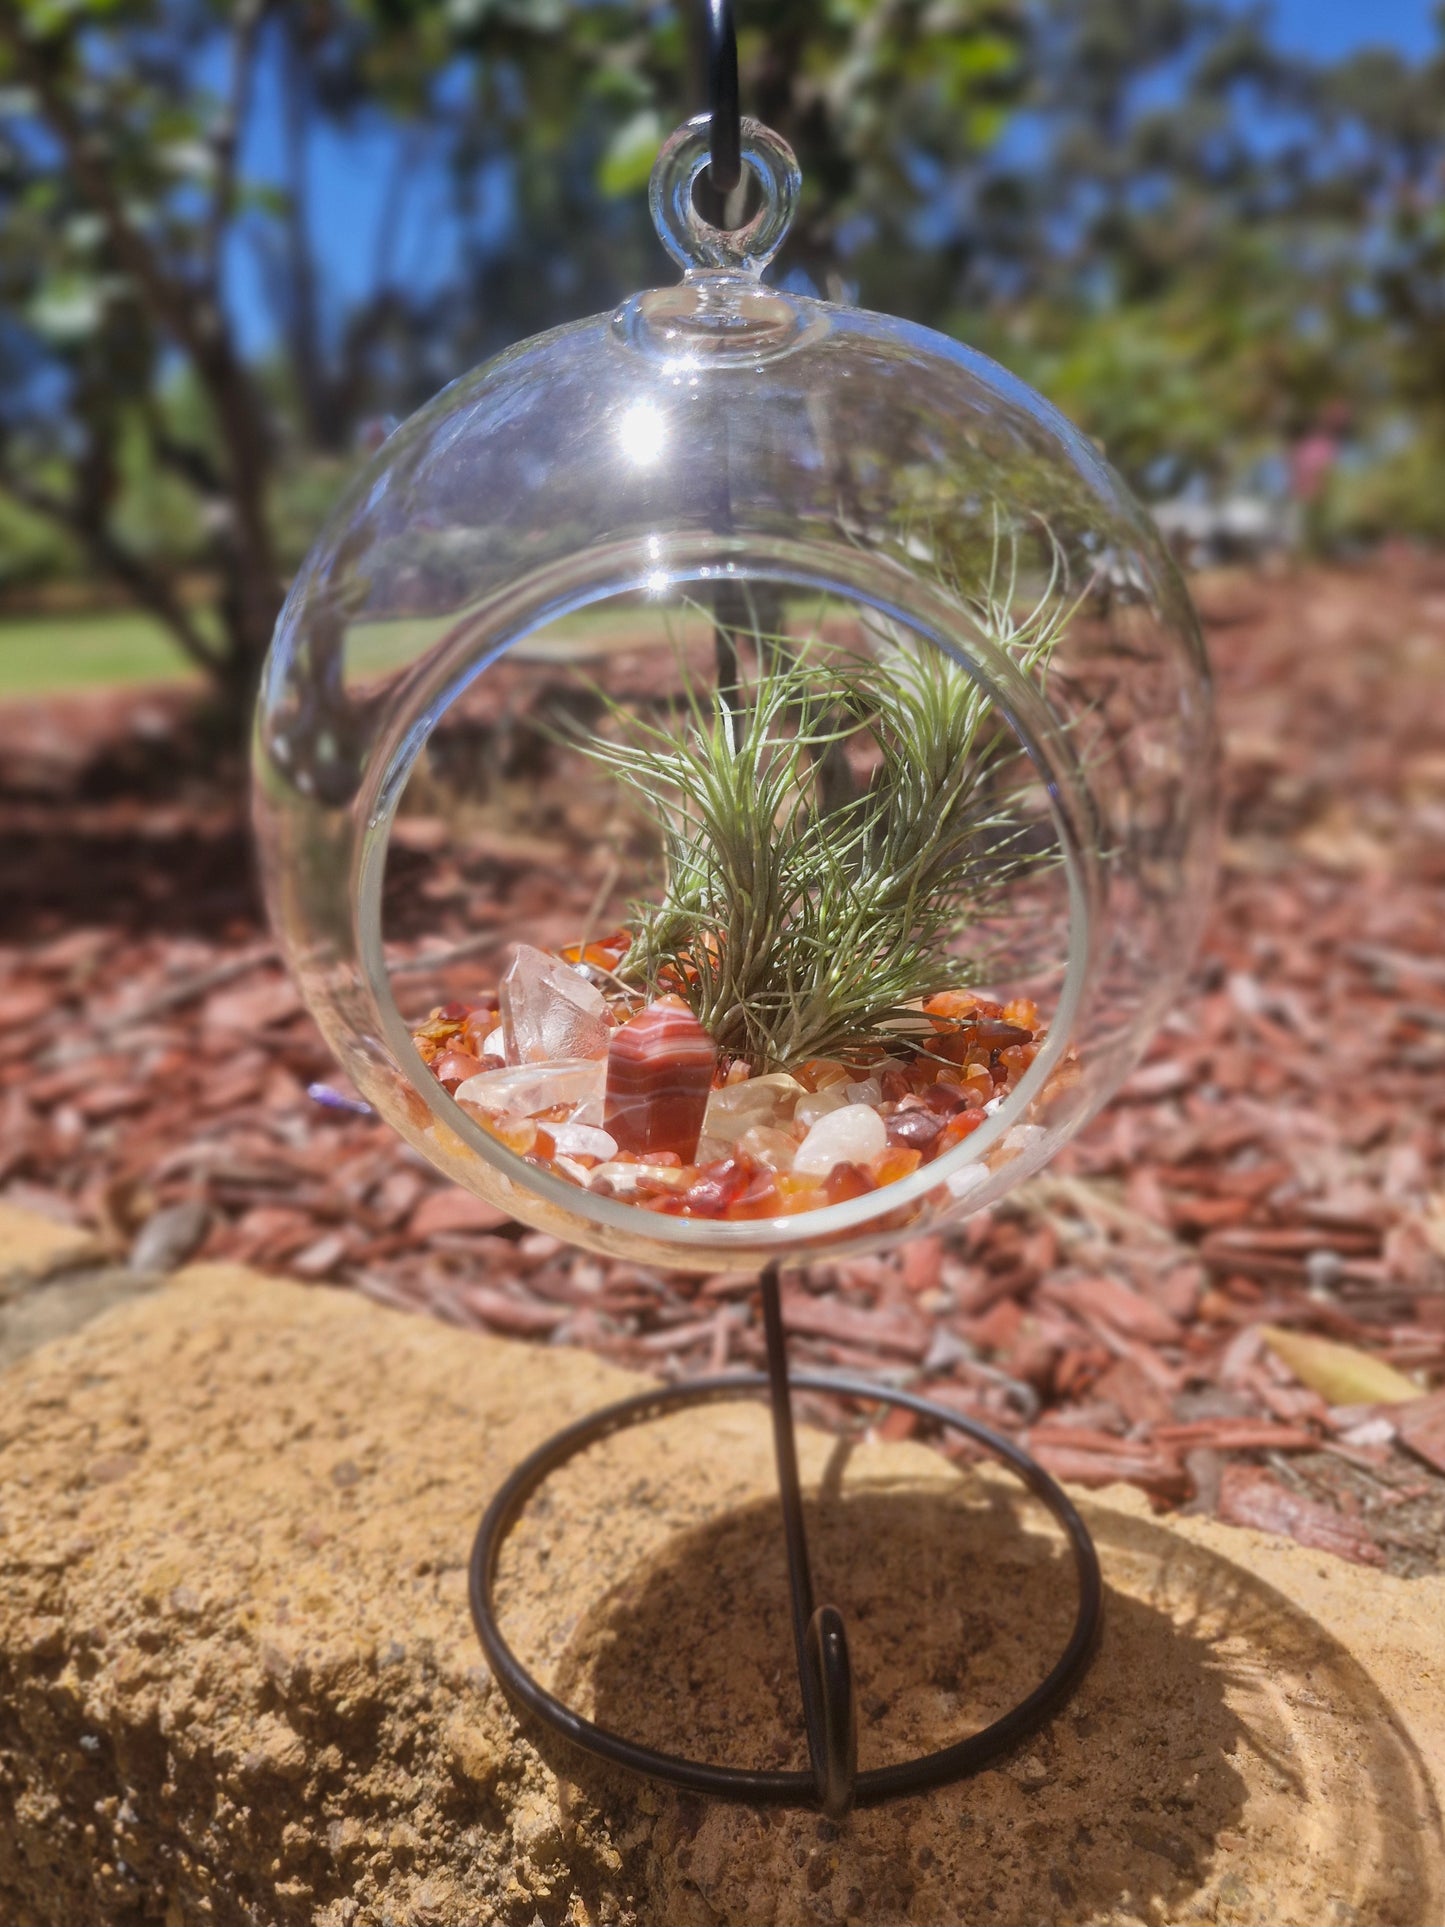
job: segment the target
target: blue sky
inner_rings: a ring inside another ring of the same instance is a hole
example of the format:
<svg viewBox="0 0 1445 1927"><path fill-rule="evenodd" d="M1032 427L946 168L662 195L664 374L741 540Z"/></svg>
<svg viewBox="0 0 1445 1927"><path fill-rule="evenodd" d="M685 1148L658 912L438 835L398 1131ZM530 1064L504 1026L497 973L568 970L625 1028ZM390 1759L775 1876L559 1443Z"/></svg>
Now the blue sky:
<svg viewBox="0 0 1445 1927"><path fill-rule="evenodd" d="M1416 56L1426 53L1437 39L1430 0L1374 0L1362 6L1359 0L1276 0L1271 10L1277 39L1286 47L1324 59L1336 59L1363 45L1387 45ZM1248 10L1240 0L1239 11Z"/></svg>
<svg viewBox="0 0 1445 1927"><path fill-rule="evenodd" d="M323 287L343 299L362 296L370 287L395 138L383 125L344 140L325 132L311 141L310 190ZM1365 45L1385 45L1412 57L1423 57L1439 40L1430 0L1276 0L1269 10L1277 40L1287 48L1325 61L1339 58ZM457 237L444 210L443 184L420 153L397 215L401 236L393 271L414 288L440 285L448 279L456 257ZM272 334L271 310L264 296L263 271L251 248L238 241L228 259L229 299L247 350L265 349ZM243 160L252 177L280 179L284 173L279 101L263 70ZM1242 12L1252 10L1255 0L1229 0ZM492 219L506 220L506 207L493 205Z"/></svg>

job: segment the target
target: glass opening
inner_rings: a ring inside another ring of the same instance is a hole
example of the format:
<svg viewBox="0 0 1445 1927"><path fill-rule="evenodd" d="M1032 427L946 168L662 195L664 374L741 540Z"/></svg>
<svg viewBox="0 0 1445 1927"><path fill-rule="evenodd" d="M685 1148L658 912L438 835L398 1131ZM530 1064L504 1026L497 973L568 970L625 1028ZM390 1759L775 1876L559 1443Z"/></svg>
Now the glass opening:
<svg viewBox="0 0 1445 1927"><path fill-rule="evenodd" d="M1044 1127L1030 1121L1047 1081L1069 1077L1069 1032L1088 957L1090 866L1080 846L1078 776L1036 690L1053 615L1041 585L1013 582L1011 650L976 615L942 625L818 571L653 554L631 580L571 602L555 581L535 586L532 620L479 616L442 639L399 717L363 857L360 935L388 1043L476 1188L494 1195L498 1176L583 1219L698 1249L829 1243L882 1221L901 1232L975 1194Z"/></svg>

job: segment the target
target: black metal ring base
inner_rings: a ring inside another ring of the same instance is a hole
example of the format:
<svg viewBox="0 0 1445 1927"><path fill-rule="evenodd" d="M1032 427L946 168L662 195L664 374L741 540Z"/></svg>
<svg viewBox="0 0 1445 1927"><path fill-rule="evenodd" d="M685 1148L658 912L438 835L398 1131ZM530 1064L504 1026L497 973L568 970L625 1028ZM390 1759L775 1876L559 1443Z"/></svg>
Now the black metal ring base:
<svg viewBox="0 0 1445 1927"><path fill-rule="evenodd" d="M901 1407L965 1435L1007 1465L1048 1509L1067 1536L1076 1566L1080 1602L1073 1630L1058 1660L1043 1680L1008 1712L978 1732L948 1747L906 1762L858 1772L846 1643L841 1618L829 1605L813 1610L798 1506L790 1513L782 1443L779 1439L800 1673L813 1767L812 1771L766 1771L712 1766L638 1745L580 1716L540 1685L519 1661L499 1629L492 1594L501 1547L529 1497L550 1474L582 1451L621 1430L684 1408L771 1390L778 1423L777 1379L769 1374L733 1374L651 1391L613 1404L555 1434L516 1468L488 1506L474 1543L470 1572L471 1609L480 1640L496 1677L509 1695L579 1748L630 1770L697 1793L732 1800L818 1808L838 1818L853 1804L869 1804L922 1791L976 1772L1005 1752L1064 1702L1088 1663L1101 1624L1102 1586L1097 1554L1082 1518L1057 1482L1022 1449L962 1414L918 1396L856 1377L796 1372L783 1382L794 1389L840 1394Z"/></svg>

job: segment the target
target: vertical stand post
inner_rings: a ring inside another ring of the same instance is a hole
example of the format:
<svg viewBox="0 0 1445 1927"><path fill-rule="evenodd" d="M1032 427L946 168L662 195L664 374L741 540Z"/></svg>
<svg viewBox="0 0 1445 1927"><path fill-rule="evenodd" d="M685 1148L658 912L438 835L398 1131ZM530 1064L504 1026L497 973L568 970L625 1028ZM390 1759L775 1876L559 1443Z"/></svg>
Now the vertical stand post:
<svg viewBox="0 0 1445 1927"><path fill-rule="evenodd" d="M830 1819L841 1819L854 1803L857 1775L856 1715L846 1632L840 1613L831 1605L816 1607L803 1511L781 1307L779 1267L770 1264L761 1275L761 1285L772 1425L788 1562L793 1632L810 1759L820 1807Z"/></svg>

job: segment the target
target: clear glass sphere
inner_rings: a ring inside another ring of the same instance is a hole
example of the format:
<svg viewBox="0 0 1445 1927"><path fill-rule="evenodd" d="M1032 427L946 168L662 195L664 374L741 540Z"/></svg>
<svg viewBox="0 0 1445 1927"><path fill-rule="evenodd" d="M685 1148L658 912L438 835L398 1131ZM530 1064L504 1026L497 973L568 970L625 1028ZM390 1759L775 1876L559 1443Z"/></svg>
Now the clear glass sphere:
<svg viewBox="0 0 1445 1927"><path fill-rule="evenodd" d="M430 1161L513 1216L595 1250L705 1270L886 1244L987 1204L1041 1165L1118 1087L1181 983L1209 894L1217 813L1216 758L1205 655L1185 590L1150 521L1089 443L1035 393L980 355L919 326L770 289L759 276L790 220L799 176L784 143L747 121L743 148L762 206L738 231L708 228L692 200L707 155L705 119L674 135L653 174L653 213L683 280L519 345L456 382L393 434L345 496L291 589L264 673L256 732L256 817L273 922L311 1010L355 1085ZM701 1126L637 1138L619 1095L651 1025L668 1080L668 1026L685 1033L669 1103L707 1105Z"/></svg>

